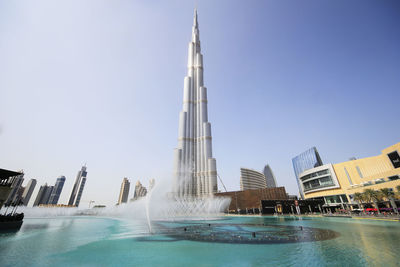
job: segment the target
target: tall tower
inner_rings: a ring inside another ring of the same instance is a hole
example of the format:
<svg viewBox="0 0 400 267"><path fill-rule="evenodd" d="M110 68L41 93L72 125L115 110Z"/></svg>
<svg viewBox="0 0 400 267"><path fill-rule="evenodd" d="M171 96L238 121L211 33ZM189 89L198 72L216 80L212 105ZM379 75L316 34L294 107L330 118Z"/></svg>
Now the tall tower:
<svg viewBox="0 0 400 267"><path fill-rule="evenodd" d="M78 207L80 202L80 200L82 195L86 180L87 173L86 168L86 166L82 166L81 170L78 172L76 180L69 200L68 205L72 205Z"/></svg>
<svg viewBox="0 0 400 267"><path fill-rule="evenodd" d="M184 79L183 102L183 108L179 116L178 145L174 152L174 191L178 196L187 197L210 195L217 192L217 176L216 161L212 156L211 124L208 122L207 101L207 90L203 82L203 57L201 53L197 15L197 11L195 8L192 32L192 38L190 43L189 41L188 56L187 75Z"/></svg>
<svg viewBox="0 0 400 267"><path fill-rule="evenodd" d="M61 176L57 178L56 183L52 192L50 196L49 203L50 204L56 205L57 204L61 193L66 179L65 176Z"/></svg>
<svg viewBox="0 0 400 267"><path fill-rule="evenodd" d="M265 165L263 172L266 179L266 184L268 188L272 188L277 187L276 179L274 173L273 173L271 168L268 163L267 165Z"/></svg>
<svg viewBox="0 0 400 267"><path fill-rule="evenodd" d="M36 179L31 179L28 183L22 195L23 203L24 206L27 206L29 202L35 187L37 183Z"/></svg>
<svg viewBox="0 0 400 267"><path fill-rule="evenodd" d="M23 179L24 175L22 172L20 175L11 178L12 181L11 190L11 191L8 196L7 201L6 199L5 203L9 204L15 203L20 200L15 198L18 198L18 192L20 188L22 185L24 178Z"/></svg>
<svg viewBox="0 0 400 267"><path fill-rule="evenodd" d="M120 193L118 201L118 204L125 203L127 203L130 187L130 183L128 179L126 178L124 178L121 185Z"/></svg>

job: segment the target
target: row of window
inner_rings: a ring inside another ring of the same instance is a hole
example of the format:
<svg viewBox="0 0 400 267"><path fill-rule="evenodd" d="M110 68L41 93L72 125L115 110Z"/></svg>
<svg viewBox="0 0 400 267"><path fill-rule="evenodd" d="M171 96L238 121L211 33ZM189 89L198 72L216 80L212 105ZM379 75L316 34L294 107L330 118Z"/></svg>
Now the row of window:
<svg viewBox="0 0 400 267"><path fill-rule="evenodd" d="M326 176L319 179L312 180L307 182L303 183L304 190L305 192L310 190L327 187L335 185L331 176Z"/></svg>
<svg viewBox="0 0 400 267"><path fill-rule="evenodd" d="M364 187L367 186L388 182L400 179L400 176L398 175L393 175L395 176L391 176L386 179L384 178L377 179L373 181L371 181L365 182L359 185L354 186L353 188L364 186Z"/></svg>
<svg viewBox="0 0 400 267"><path fill-rule="evenodd" d="M330 174L330 173L329 169L325 169L325 170L320 171L309 174L305 176L301 177L301 180L306 180L313 177L316 177L328 174Z"/></svg>
<svg viewBox="0 0 400 267"><path fill-rule="evenodd" d="M329 204L334 203L348 203L348 200L346 195L344 194L340 195L336 195L324 197L325 199L325 203Z"/></svg>

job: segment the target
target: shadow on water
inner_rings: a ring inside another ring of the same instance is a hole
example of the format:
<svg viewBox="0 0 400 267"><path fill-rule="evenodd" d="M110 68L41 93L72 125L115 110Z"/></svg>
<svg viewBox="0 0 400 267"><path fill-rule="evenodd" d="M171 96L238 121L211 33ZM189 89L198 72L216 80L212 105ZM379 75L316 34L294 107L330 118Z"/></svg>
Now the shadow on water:
<svg viewBox="0 0 400 267"><path fill-rule="evenodd" d="M311 242L322 241L334 239L341 235L337 232L332 230L300 226L294 226L270 224L266 223L260 224L242 224L220 223L214 224L210 223L180 222L182 223L159 222L154 224L157 234L168 238L155 238L152 236L147 236L136 239L137 241L150 242L158 241L161 242L170 242L184 240L203 242L243 244L281 244L288 243Z"/></svg>

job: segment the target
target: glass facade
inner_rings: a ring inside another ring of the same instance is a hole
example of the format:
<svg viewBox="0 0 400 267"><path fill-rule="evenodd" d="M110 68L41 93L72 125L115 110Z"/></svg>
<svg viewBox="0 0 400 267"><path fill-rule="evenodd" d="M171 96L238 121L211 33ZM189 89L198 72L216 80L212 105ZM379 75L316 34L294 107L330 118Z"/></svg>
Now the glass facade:
<svg viewBox="0 0 400 267"><path fill-rule="evenodd" d="M335 183L331 175L331 173L329 169L325 169L323 170L317 171L304 176L301 176L300 179L303 185L304 192L310 191L311 190L323 188L328 187L335 186Z"/></svg>
<svg viewBox="0 0 400 267"><path fill-rule="evenodd" d="M52 204L56 205L57 204L61 193L66 179L65 176L59 176L61 177L57 178L56 183L50 197L49 202L48 204Z"/></svg>
<svg viewBox="0 0 400 267"><path fill-rule="evenodd" d="M300 184L299 175L300 174L306 170L320 166L324 165L323 164L319 154L316 148L314 147L313 147L308 150L304 152L292 159L293 166L296 179L301 197L304 199L304 193Z"/></svg>
<svg viewBox="0 0 400 267"><path fill-rule="evenodd" d="M323 197L325 198L325 203L328 204L344 203L348 203L348 200L346 195L344 194L340 194L342 195L336 195Z"/></svg>
<svg viewBox="0 0 400 267"><path fill-rule="evenodd" d="M277 185L275 177L270 166L268 165L266 165L263 172L265 177L267 186L268 188L272 188L277 187Z"/></svg>

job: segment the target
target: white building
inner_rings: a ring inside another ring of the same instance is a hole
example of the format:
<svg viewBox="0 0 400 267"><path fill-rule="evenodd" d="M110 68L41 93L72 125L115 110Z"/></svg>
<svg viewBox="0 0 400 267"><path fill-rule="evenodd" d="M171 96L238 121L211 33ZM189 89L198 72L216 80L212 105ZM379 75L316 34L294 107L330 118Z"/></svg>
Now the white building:
<svg viewBox="0 0 400 267"><path fill-rule="evenodd" d="M240 187L241 191L252 189L258 189L265 188L267 187L266 180L266 179L263 173L250 169L245 168L241 168Z"/></svg>
<svg viewBox="0 0 400 267"><path fill-rule="evenodd" d="M208 121L207 102L207 89L204 85L203 80L203 57L201 53L199 34L199 27L197 19L197 12L195 9L192 31L192 39L189 43L188 54L187 76L184 79L183 108L179 117L179 124L178 145L174 152L174 168L175 172L174 179L174 189L175 193L182 197L186 197L210 195L217 192L217 177L216 160L212 156L212 148L211 125Z"/></svg>

